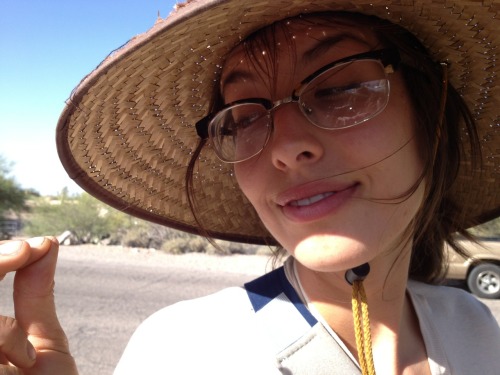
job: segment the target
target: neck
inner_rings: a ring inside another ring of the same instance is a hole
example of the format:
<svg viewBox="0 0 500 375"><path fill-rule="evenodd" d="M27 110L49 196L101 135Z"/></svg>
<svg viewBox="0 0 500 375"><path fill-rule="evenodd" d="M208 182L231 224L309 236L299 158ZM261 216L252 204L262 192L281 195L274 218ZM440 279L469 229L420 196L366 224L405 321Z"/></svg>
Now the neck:
<svg viewBox="0 0 500 375"><path fill-rule="evenodd" d="M386 256L370 261L371 270L364 282L368 303L374 357L376 365L380 371L380 362L391 367L386 373L403 373L405 359L411 350L406 343L418 342L423 344L416 316L410 300L406 293L407 279L410 257L410 249L403 249L396 258L389 261ZM298 277L310 303L322 316L325 321L339 336L353 354L357 355L351 304L352 287L345 280L345 272L335 273L316 272L306 268L297 262L297 269ZM383 357L384 361L379 361L377 366L377 357Z"/></svg>

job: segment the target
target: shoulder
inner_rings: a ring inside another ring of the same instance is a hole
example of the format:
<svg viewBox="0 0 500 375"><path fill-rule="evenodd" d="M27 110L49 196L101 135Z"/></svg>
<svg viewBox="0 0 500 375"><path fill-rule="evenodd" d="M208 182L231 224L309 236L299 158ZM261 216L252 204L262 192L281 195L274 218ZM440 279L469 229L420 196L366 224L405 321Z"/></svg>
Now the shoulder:
<svg viewBox="0 0 500 375"><path fill-rule="evenodd" d="M262 345L261 336L258 332L259 327L254 325L254 313L244 288L232 287L202 298L180 302L160 310L145 320L134 333L115 371L115 375L146 373L165 373L188 374L198 373L213 374L229 374L242 364L249 372L243 373L270 373L261 368L266 366L254 358L265 358L265 353L258 353Z"/></svg>
<svg viewBox="0 0 500 375"><path fill-rule="evenodd" d="M156 340L161 340L163 346L174 340L177 347L185 344L195 347L209 335L217 334L220 338L226 331L227 326L240 325L250 318L252 310L244 289L234 287L200 298L179 302L164 308L156 312L143 321L133 335L129 346L135 342L142 341L140 345ZM195 332L197 337L195 342L190 341Z"/></svg>
<svg viewBox="0 0 500 375"><path fill-rule="evenodd" d="M230 287L209 295L195 299L182 301L161 309L150 316L143 324L156 324L165 321L165 318L175 317L179 315L186 319L197 317L199 322L200 316L200 311L203 311L203 319L214 319L218 320L225 316L229 317L233 316L236 312L240 314L251 312L251 307L245 289L240 287Z"/></svg>
<svg viewBox="0 0 500 375"><path fill-rule="evenodd" d="M414 281L410 281L408 285L408 290L414 303L424 307L430 312L439 316L444 315L448 318L453 317L458 318L475 317L480 320L494 320L489 308L471 294L458 288L438 285L432 285Z"/></svg>
<svg viewBox="0 0 500 375"><path fill-rule="evenodd" d="M430 285L413 281L409 281L408 289L409 293L419 320L420 327L426 346L430 361L437 366L448 369L454 374L495 373L500 366L500 331L498 323L486 305L466 291L451 287Z"/></svg>
<svg viewBox="0 0 500 375"><path fill-rule="evenodd" d="M410 280L408 283L408 291L412 297L427 302L429 308L438 309L448 309L458 312L454 306L452 309L449 303L456 303L464 307L466 311L473 310L483 311L485 313L489 312L488 308L474 296L462 289L450 287L442 285L436 285L426 284L418 281ZM444 301L450 302L446 304L441 303Z"/></svg>
<svg viewBox="0 0 500 375"><path fill-rule="evenodd" d="M461 289L438 285L431 285L411 280L408 284L408 290L418 313L428 315L435 321L443 320L443 323L461 325L462 332L470 327L474 329L478 326L482 327L487 326L493 326L498 329L498 324L487 306L469 293Z"/></svg>

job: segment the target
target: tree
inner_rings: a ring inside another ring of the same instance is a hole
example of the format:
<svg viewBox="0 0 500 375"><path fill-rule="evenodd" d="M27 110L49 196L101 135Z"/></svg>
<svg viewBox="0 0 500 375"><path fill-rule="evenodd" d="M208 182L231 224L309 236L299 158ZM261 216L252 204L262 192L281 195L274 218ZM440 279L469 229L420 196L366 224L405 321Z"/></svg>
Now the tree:
<svg viewBox="0 0 500 375"><path fill-rule="evenodd" d="M126 224L127 220L126 215L111 208L86 193L71 198L64 191L60 196L54 199L43 197L37 200L33 206L31 218L27 220L25 231L27 235L33 236L46 235L58 235L66 231L70 231L74 240L78 243L96 243L110 236L117 231L119 227Z"/></svg>
<svg viewBox="0 0 500 375"><path fill-rule="evenodd" d="M24 210L27 197L27 192L20 187L13 177L9 176L11 171L11 165L7 163L4 157L0 156L0 217L7 211L10 210L17 212Z"/></svg>
<svg viewBox="0 0 500 375"><path fill-rule="evenodd" d="M11 164L8 163L5 158L0 155L0 239L9 239L12 235L18 231L21 225L20 218L21 213L27 210L26 203L27 197L35 192L23 190L18 184L13 177L10 176L11 168Z"/></svg>

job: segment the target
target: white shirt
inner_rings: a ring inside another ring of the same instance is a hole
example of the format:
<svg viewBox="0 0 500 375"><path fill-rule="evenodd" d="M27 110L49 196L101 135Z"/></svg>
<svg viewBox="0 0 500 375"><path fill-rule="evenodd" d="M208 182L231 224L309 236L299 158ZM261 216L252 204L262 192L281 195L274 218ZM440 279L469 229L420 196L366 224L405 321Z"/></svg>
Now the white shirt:
<svg viewBox="0 0 500 375"><path fill-rule="evenodd" d="M160 310L144 321L133 335L115 371L114 375L151 374L282 375L276 366L276 359L268 345L267 333L258 322L244 288L232 287L202 298L178 303ZM416 310L427 351L432 374L473 375L500 375L500 330L498 324L487 307L467 292L453 288L431 285L410 281L407 288Z"/></svg>

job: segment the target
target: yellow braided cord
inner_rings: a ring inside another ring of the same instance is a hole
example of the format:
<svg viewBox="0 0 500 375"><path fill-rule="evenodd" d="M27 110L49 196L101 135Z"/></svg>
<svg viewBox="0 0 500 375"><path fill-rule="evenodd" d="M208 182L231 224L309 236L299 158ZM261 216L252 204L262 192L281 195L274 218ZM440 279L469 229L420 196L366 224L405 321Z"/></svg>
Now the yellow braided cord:
<svg viewBox="0 0 500 375"><path fill-rule="evenodd" d="M367 367L368 373L372 375L375 374L374 362L373 358L372 347L371 332L369 316L368 309L368 304L362 280L359 283L359 293L361 297L361 304L363 324L364 347L364 354Z"/></svg>
<svg viewBox="0 0 500 375"><path fill-rule="evenodd" d="M353 284L352 299L352 306L354 322L355 335L359 361L362 372L363 375L375 375L375 371L372 351L371 334L367 300L362 281L355 281Z"/></svg>
<svg viewBox="0 0 500 375"><path fill-rule="evenodd" d="M365 374L366 364L364 354L363 330L362 323L362 315L360 310L359 299L359 282L355 281L353 284L352 295L352 305L354 324L355 336L358 355L358 358L363 375Z"/></svg>

